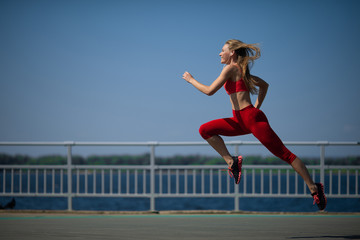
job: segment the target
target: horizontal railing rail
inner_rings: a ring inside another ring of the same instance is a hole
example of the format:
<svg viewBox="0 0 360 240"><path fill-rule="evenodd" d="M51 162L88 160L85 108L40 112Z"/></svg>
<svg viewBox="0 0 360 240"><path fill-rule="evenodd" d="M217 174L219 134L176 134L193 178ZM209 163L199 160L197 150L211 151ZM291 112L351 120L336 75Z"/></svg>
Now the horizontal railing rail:
<svg viewBox="0 0 360 240"><path fill-rule="evenodd" d="M163 146L207 146L207 142L69 142L0 142L0 146L65 146L67 150L67 163L63 165L0 165L0 196L21 196L68 197L68 210L72 210L72 197L141 197L150 198L150 210L155 211L155 199L162 197L234 197L234 210L239 210L239 197L309 197L309 193L304 182L289 165L243 165L242 181L236 186L226 173L227 169L226 165L155 165L155 148ZM359 174L360 166L335 166L325 165L325 146L359 146L359 142L338 142L316 141L313 142L284 142L285 145L308 146L318 146L320 150L320 164L307 166L314 180L325 183L325 191L328 197L341 198L339 197L359 198ZM72 165L72 149L77 146L146 146L150 148L150 165ZM235 146L236 155L240 145L262 145L258 142L231 141L225 144Z"/></svg>

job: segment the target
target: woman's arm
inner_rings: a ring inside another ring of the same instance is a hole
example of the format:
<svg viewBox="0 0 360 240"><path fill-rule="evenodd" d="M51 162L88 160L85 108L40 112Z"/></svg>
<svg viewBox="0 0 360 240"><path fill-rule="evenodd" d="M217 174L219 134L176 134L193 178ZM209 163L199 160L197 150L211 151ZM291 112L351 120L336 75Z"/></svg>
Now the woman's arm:
<svg viewBox="0 0 360 240"><path fill-rule="evenodd" d="M183 79L184 79L189 83L190 83L196 88L203 93L209 96L210 96L217 92L224 84L231 75L232 70L231 66L225 66L222 71L218 78L209 86L203 84L194 79L192 75L186 71L183 75Z"/></svg>
<svg viewBox="0 0 360 240"><path fill-rule="evenodd" d="M260 108L264 100L268 90L269 84L262 79L256 76L252 76L254 75L250 76L254 79L255 83L255 85L259 87L259 90L258 97L255 104L255 108L261 109Z"/></svg>

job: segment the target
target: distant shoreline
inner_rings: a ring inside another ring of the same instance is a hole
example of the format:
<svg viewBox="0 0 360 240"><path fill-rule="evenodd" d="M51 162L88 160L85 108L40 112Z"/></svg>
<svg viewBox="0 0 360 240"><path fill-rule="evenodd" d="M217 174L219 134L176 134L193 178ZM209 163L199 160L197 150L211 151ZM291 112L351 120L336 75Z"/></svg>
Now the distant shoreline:
<svg viewBox="0 0 360 240"><path fill-rule="evenodd" d="M72 164L77 165L150 165L150 154L146 154L132 155L96 155L85 157L77 155L72 156ZM63 155L46 155L37 157L33 157L26 155L22 155L18 154L14 155L0 153L0 165L11 165L15 164L26 165L62 165L67 163L67 157ZM224 165L225 163L221 157L200 155L173 155L175 156L164 157L158 156L155 160L155 164L160 165ZM276 165L287 164L277 157L267 157L250 155L248 156L244 155L244 165L256 164L267 165ZM325 164L330 165L360 165L360 156L350 156L346 157L326 157ZM303 157L302 160L308 165L318 165L320 160L319 157Z"/></svg>

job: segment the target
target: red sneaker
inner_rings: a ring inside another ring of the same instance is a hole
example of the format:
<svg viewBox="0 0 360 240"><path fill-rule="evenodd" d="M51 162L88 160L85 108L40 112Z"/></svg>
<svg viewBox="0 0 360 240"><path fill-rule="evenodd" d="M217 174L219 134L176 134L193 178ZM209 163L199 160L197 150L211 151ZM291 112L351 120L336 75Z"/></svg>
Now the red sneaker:
<svg viewBox="0 0 360 240"><path fill-rule="evenodd" d="M234 161L230 169L230 166L228 170L230 177L233 177L235 181L235 184L239 184L239 183L241 179L242 159L243 160L242 156L237 156L239 157L232 157Z"/></svg>
<svg viewBox="0 0 360 240"><path fill-rule="evenodd" d="M314 199L313 205L314 204L315 206L315 202L320 210L324 210L326 208L327 202L326 195L325 197L324 191L324 187L322 183L315 183L318 189L318 191L310 195L312 195Z"/></svg>

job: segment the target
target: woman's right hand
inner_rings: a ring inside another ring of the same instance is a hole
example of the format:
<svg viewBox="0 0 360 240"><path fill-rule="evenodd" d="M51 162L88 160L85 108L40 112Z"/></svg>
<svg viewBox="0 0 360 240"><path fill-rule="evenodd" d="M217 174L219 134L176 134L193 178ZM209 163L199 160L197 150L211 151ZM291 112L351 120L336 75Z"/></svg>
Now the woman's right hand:
<svg viewBox="0 0 360 240"><path fill-rule="evenodd" d="M181 78L185 79L189 84L192 78L193 80L193 77L190 73L186 71L183 75L184 76Z"/></svg>

